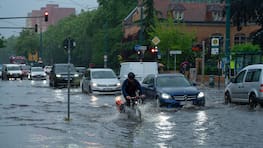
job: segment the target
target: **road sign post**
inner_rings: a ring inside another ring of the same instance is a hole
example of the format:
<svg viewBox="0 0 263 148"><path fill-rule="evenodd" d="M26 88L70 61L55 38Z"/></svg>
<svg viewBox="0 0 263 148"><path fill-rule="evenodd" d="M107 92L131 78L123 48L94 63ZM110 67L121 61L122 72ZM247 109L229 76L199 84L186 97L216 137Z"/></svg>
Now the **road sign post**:
<svg viewBox="0 0 263 148"><path fill-rule="evenodd" d="M169 52L171 53L169 54L174 55L174 69L176 73L176 55L178 54L182 54L182 51L180 50L174 50Z"/></svg>

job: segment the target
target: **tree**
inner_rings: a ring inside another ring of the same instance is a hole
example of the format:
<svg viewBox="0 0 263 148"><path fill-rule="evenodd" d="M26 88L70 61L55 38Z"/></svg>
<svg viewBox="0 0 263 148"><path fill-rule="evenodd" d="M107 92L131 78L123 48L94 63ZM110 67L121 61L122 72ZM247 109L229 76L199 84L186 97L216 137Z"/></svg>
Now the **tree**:
<svg viewBox="0 0 263 148"><path fill-rule="evenodd" d="M6 47L5 46L4 42L5 44L5 40L3 36L2 37L0 33L0 48Z"/></svg>
<svg viewBox="0 0 263 148"><path fill-rule="evenodd" d="M37 33L30 31L32 30L22 30L22 32L21 32L19 37L17 38L17 42L15 48L16 54L18 55L27 57L30 52L33 53L38 52L39 50L39 38L38 34L35 34Z"/></svg>
<svg viewBox="0 0 263 148"><path fill-rule="evenodd" d="M242 29L242 25L247 25L247 23L254 22L255 22L261 26L263 26L263 1L261 0L253 0L253 2L250 0L232 0L231 7L231 17L234 25L236 25L238 29Z"/></svg>
<svg viewBox="0 0 263 148"><path fill-rule="evenodd" d="M168 20L160 21L156 19L156 27L153 27L153 32L150 33L151 37L157 36L160 40L160 42L158 45L159 52L161 53L162 57L162 62L166 64L167 65L169 65L169 51L174 50L181 50L183 54L178 59L182 61L182 60L186 60L182 57L187 57L188 62L189 61L193 61L194 57L193 53L191 49L192 45L192 41L196 38L194 33L188 33L185 28L184 24L176 23L175 24L172 18L168 18Z"/></svg>

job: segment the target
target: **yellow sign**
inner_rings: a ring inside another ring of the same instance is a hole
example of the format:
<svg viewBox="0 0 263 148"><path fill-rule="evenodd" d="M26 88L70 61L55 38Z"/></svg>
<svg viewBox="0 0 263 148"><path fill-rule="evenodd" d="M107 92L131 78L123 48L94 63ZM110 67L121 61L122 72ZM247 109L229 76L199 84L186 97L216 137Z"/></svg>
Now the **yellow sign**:
<svg viewBox="0 0 263 148"><path fill-rule="evenodd" d="M152 44L153 42L155 46L156 45L160 42L160 39L156 36L152 39Z"/></svg>

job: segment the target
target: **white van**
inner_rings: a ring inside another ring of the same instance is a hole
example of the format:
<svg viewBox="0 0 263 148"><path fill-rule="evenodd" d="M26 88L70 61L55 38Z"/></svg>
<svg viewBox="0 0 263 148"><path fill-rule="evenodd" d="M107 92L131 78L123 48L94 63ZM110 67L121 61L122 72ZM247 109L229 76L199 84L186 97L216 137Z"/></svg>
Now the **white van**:
<svg viewBox="0 0 263 148"><path fill-rule="evenodd" d="M2 69L2 80L9 80L9 78L13 78L15 79L20 78L22 81L23 77L21 67L19 64L3 64Z"/></svg>
<svg viewBox="0 0 263 148"><path fill-rule="evenodd" d="M149 74L158 74L158 66L157 62L123 62L122 64L121 62L120 72L119 76L121 83L126 79L129 72L133 72L135 74L135 78L140 82Z"/></svg>

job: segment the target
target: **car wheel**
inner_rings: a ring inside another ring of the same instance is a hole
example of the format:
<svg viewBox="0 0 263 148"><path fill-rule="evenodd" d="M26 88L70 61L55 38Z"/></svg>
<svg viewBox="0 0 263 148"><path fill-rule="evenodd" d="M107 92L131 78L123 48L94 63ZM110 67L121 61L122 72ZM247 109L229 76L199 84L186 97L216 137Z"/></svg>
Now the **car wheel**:
<svg viewBox="0 0 263 148"><path fill-rule="evenodd" d="M160 102L159 97L156 97L156 105L158 109L160 106Z"/></svg>
<svg viewBox="0 0 263 148"><path fill-rule="evenodd" d="M249 97L249 107L250 109L254 109L257 105L256 96L255 94L251 94Z"/></svg>
<svg viewBox="0 0 263 148"><path fill-rule="evenodd" d="M84 89L84 86L82 84L81 87L82 93L86 93Z"/></svg>
<svg viewBox="0 0 263 148"><path fill-rule="evenodd" d="M227 104L231 103L231 97L229 93L230 92L226 92L224 96L224 103Z"/></svg>
<svg viewBox="0 0 263 148"><path fill-rule="evenodd" d="M88 94L92 94L93 93L91 87L89 85Z"/></svg>

